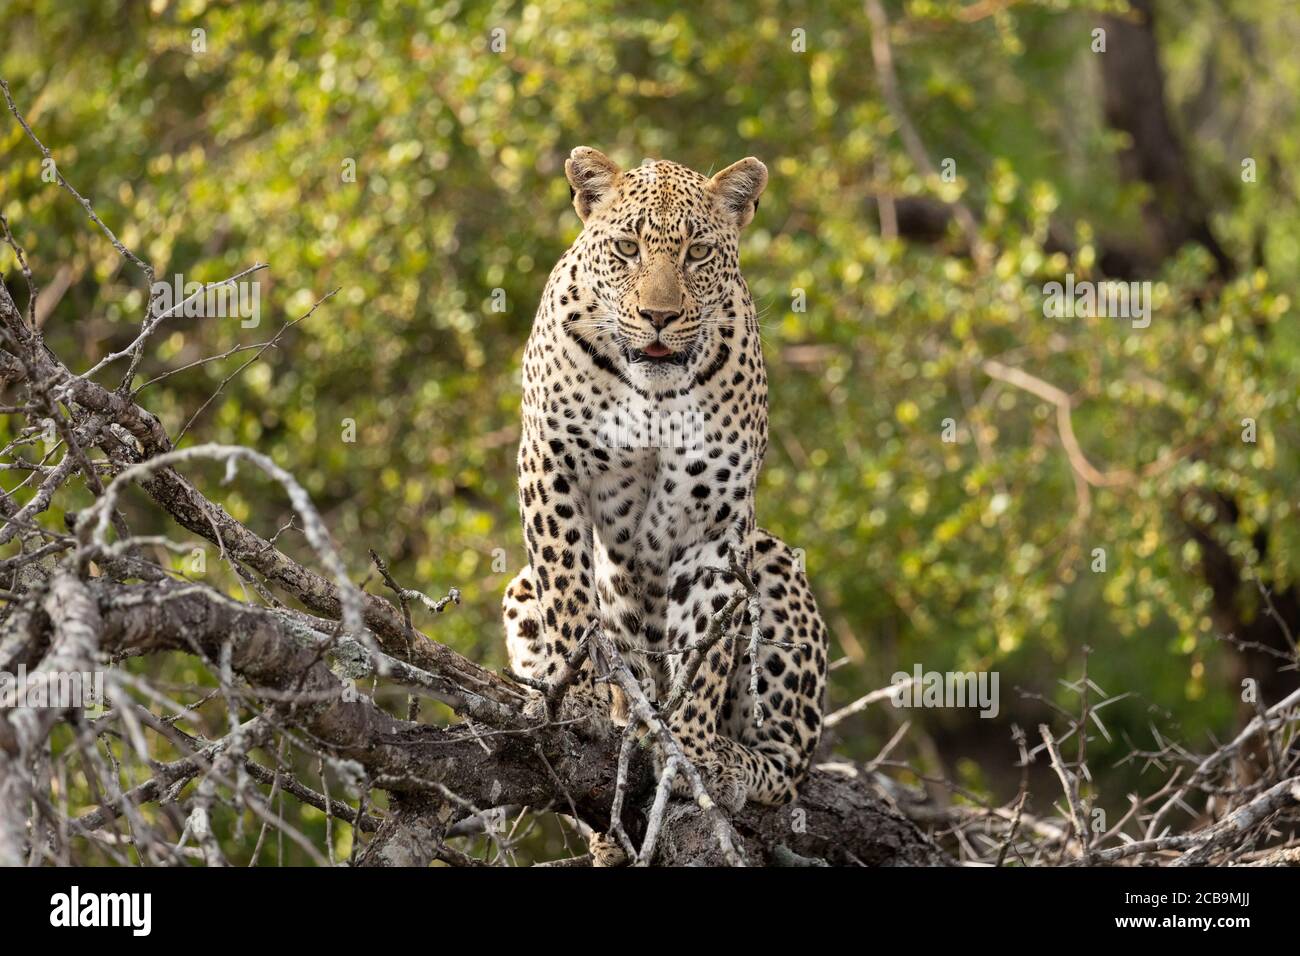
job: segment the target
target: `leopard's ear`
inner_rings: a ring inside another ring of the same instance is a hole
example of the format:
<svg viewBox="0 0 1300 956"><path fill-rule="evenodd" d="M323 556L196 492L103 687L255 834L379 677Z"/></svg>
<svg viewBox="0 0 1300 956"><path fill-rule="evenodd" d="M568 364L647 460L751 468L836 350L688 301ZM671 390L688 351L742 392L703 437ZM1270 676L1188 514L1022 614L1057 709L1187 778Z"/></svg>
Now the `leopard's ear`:
<svg viewBox="0 0 1300 956"><path fill-rule="evenodd" d="M569 183L575 209L582 220L586 221L593 207L609 195L621 171L615 163L597 149L580 145L572 151L565 164L566 177Z"/></svg>
<svg viewBox="0 0 1300 956"><path fill-rule="evenodd" d="M737 228L743 228L751 222L758 207L760 197L768 181L767 167L755 157L748 157L729 166L712 177L710 185L716 196L720 208L735 219Z"/></svg>

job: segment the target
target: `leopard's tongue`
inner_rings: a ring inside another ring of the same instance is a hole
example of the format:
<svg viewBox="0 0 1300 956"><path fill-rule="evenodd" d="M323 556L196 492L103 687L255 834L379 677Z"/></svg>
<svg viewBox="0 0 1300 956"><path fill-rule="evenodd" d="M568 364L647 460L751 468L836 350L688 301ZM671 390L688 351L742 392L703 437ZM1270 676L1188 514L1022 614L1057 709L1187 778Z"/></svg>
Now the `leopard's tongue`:
<svg viewBox="0 0 1300 956"><path fill-rule="evenodd" d="M643 353L653 358L661 358L672 354L673 351L660 342L656 341L643 349Z"/></svg>

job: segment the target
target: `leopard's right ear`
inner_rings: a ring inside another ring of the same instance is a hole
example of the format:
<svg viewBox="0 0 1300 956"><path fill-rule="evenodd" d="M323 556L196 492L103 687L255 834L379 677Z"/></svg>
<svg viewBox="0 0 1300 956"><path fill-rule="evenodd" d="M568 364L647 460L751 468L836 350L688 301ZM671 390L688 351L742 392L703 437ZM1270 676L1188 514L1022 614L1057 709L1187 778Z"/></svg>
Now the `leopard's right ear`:
<svg viewBox="0 0 1300 956"><path fill-rule="evenodd" d="M566 177L569 183L575 209L584 223L595 206L609 195L621 171L615 163L598 150L580 145L572 151L565 164Z"/></svg>

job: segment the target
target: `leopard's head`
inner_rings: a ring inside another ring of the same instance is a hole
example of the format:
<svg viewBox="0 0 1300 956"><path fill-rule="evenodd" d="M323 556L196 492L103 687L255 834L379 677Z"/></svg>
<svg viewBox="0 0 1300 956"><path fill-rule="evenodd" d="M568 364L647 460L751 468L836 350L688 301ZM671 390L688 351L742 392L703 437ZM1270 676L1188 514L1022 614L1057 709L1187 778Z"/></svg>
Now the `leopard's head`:
<svg viewBox="0 0 1300 956"><path fill-rule="evenodd" d="M577 277L585 307L570 327L635 376L665 378L688 373L693 362L701 360L722 325L735 324L750 301L738 264L739 232L753 220L768 174L764 164L751 156L729 166L710 178L670 161L649 161L624 171L602 153L589 147L578 147L565 164L576 211L585 225L574 246L582 271Z"/></svg>

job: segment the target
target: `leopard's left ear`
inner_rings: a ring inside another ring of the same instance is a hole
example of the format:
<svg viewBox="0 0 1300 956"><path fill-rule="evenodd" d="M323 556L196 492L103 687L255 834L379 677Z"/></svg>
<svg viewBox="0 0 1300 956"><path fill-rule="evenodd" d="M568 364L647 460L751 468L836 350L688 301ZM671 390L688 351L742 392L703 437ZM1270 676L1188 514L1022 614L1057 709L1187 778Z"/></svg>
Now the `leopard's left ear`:
<svg viewBox="0 0 1300 956"><path fill-rule="evenodd" d="M574 148L565 164L566 177L570 185L570 191L576 211L583 222L587 220L593 207L609 196L620 175L620 168L603 153L591 147L581 146Z"/></svg>
<svg viewBox="0 0 1300 956"><path fill-rule="evenodd" d="M735 218L737 228L743 228L751 222L758 207L759 199L768 181L767 167L755 157L748 157L733 164L712 177L710 185L722 210Z"/></svg>

